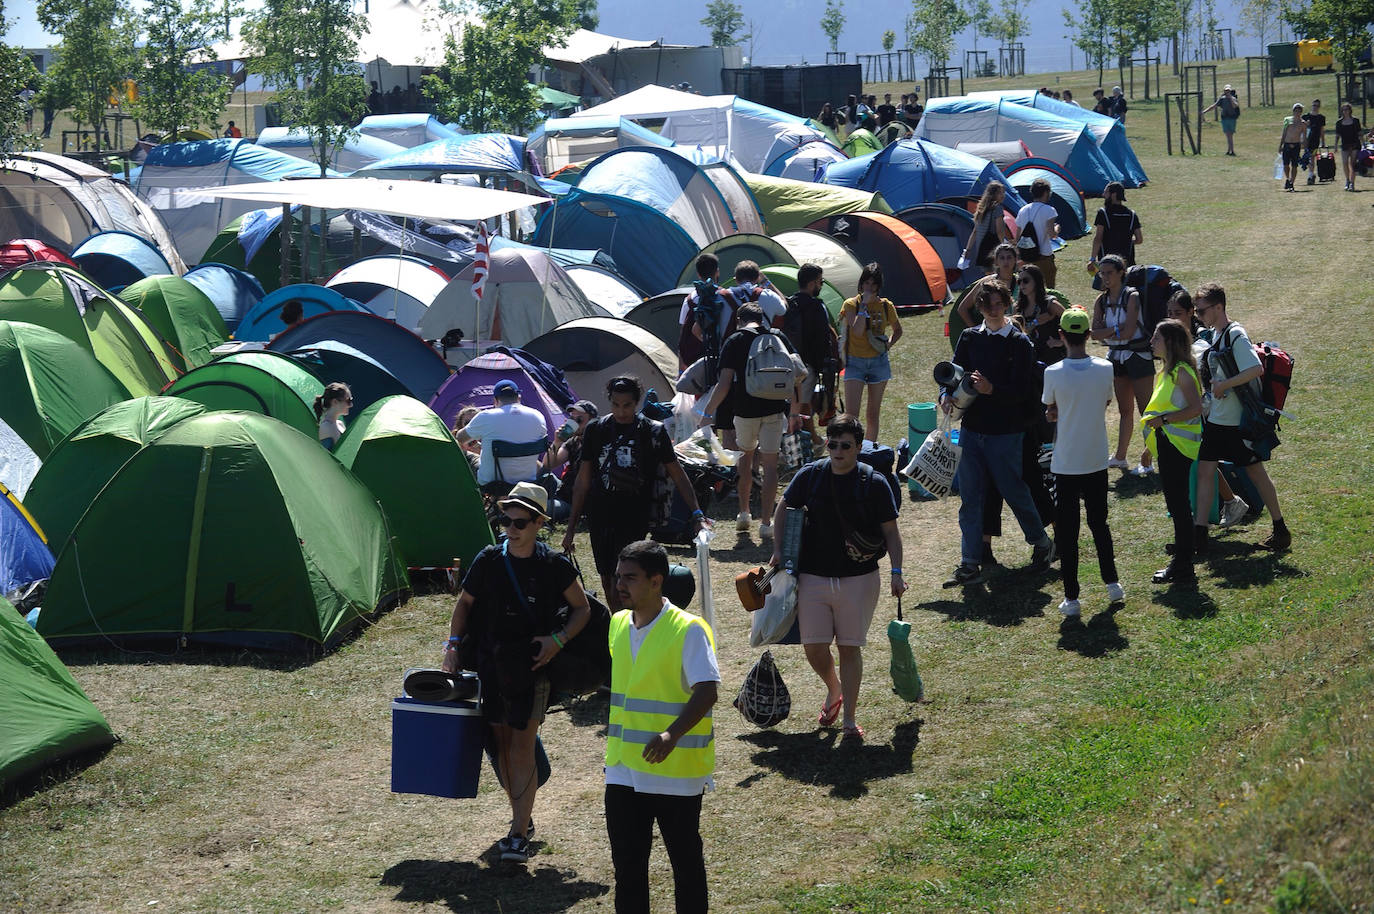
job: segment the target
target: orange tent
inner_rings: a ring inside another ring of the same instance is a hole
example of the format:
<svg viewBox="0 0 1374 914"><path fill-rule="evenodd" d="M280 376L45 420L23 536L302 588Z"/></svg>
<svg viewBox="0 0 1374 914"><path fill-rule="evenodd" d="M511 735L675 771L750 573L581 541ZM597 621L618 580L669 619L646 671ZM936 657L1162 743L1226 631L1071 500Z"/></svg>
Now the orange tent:
<svg viewBox="0 0 1374 914"><path fill-rule="evenodd" d="M901 310L932 310L946 302L948 292L944 267L936 250L918 231L892 216L870 212L861 212L827 217L813 222L808 228L828 234L845 244L862 264L876 263L881 267L884 280L882 295L892 301ZM847 296L854 295L856 290L842 289L841 293Z"/></svg>

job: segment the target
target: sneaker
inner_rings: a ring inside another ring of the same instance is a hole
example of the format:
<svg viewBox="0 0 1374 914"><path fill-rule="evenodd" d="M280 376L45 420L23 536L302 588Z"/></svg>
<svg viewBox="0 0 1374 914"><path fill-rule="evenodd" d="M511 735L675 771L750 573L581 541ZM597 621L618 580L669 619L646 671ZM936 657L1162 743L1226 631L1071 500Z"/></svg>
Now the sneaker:
<svg viewBox="0 0 1374 914"><path fill-rule="evenodd" d="M1116 469L1129 470L1129 463L1124 459L1113 458L1108 461L1107 465L1109 469Z"/></svg>
<svg viewBox="0 0 1374 914"><path fill-rule="evenodd" d="M1148 465L1140 464L1132 471L1132 475L1139 477L1146 477L1155 474L1156 470L1152 465Z"/></svg>
<svg viewBox="0 0 1374 914"><path fill-rule="evenodd" d="M983 578L981 566L962 563L954 571L952 577L944 583L945 587L965 586L981 582Z"/></svg>
<svg viewBox="0 0 1374 914"><path fill-rule="evenodd" d="M1315 174L1310 174L1307 179L1307 184L1310 186L1316 184L1316 178Z"/></svg>
<svg viewBox="0 0 1374 914"><path fill-rule="evenodd" d="M1109 604L1123 603L1125 599L1125 594L1123 586L1118 582L1113 582L1106 585L1107 589L1107 595Z"/></svg>
<svg viewBox="0 0 1374 914"><path fill-rule="evenodd" d="M1265 549L1277 552L1286 550L1290 548L1292 540L1290 531L1285 527L1283 528L1275 528L1268 537L1261 541L1260 546Z"/></svg>
<svg viewBox="0 0 1374 914"><path fill-rule="evenodd" d="M1056 549L1052 539L1047 544L1035 547L1033 551L1031 562L1027 570L1033 573L1042 573L1049 570L1056 557Z"/></svg>
<svg viewBox="0 0 1374 914"><path fill-rule="evenodd" d="M527 862L532 853L528 839L523 836L507 836L498 846L500 853L500 859L505 862L523 863Z"/></svg>
<svg viewBox="0 0 1374 914"><path fill-rule="evenodd" d="M736 530L742 532L746 532L750 529L752 521L752 517L746 510L737 514L736 526Z"/></svg>
<svg viewBox="0 0 1374 914"><path fill-rule="evenodd" d="M773 535L773 529L771 524L767 523L761 523L758 532L761 540L771 540Z"/></svg>
<svg viewBox="0 0 1374 914"><path fill-rule="evenodd" d="M525 833L525 837L527 841L532 841L535 836L535 824L533 818L531 817ZM513 825L513 819L511 824Z"/></svg>
<svg viewBox="0 0 1374 914"><path fill-rule="evenodd" d="M1249 506L1241 497L1237 496L1222 506L1220 522L1219 526L1224 529L1233 526L1241 521L1249 510Z"/></svg>
<svg viewBox="0 0 1374 914"><path fill-rule="evenodd" d="M1185 571L1177 568L1172 564L1155 572L1152 577L1152 582L1156 584L1169 584L1195 588L1198 582L1194 571L1190 568Z"/></svg>
<svg viewBox="0 0 1374 914"><path fill-rule="evenodd" d="M1075 599L1066 599L1059 604L1058 608L1059 612L1067 617L1075 617L1079 616L1081 612L1081 608L1079 600Z"/></svg>

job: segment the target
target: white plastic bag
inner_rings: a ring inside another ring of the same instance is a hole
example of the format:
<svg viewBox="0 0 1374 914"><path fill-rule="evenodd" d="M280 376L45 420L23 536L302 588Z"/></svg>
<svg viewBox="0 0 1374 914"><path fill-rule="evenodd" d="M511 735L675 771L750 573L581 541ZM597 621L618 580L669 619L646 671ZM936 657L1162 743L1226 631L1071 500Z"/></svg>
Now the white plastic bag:
<svg viewBox="0 0 1374 914"><path fill-rule="evenodd" d="M698 578L701 582L702 590L701 595L702 617L718 639L719 635L714 622L713 594L711 585L709 545L714 535L711 528L703 526L698 532L694 540L696 552ZM716 645L719 650L719 640Z"/></svg>
<svg viewBox="0 0 1374 914"><path fill-rule="evenodd" d="M933 496L942 497L949 495L963 450L952 441L947 425L942 421L941 427L928 435L908 465L903 471L904 476L915 481Z"/></svg>
<svg viewBox="0 0 1374 914"><path fill-rule="evenodd" d="M1276 153L1274 169L1274 180L1283 180L1285 176L1282 152Z"/></svg>
<svg viewBox="0 0 1374 914"><path fill-rule="evenodd" d="M790 630L796 619L797 609L797 589L796 580L790 573L780 572L771 579L771 591L766 595L764 607L751 614L750 646L755 648L779 642Z"/></svg>

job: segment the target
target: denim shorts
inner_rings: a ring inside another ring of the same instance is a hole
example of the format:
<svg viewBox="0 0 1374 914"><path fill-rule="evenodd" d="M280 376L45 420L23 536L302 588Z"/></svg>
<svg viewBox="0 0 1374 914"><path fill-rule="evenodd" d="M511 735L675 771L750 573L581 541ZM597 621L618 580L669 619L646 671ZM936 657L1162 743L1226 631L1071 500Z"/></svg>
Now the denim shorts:
<svg viewBox="0 0 1374 914"><path fill-rule="evenodd" d="M868 358L849 356L845 363L844 376L845 381L856 380L867 384L887 382L892 376L888 353L884 353L876 357Z"/></svg>

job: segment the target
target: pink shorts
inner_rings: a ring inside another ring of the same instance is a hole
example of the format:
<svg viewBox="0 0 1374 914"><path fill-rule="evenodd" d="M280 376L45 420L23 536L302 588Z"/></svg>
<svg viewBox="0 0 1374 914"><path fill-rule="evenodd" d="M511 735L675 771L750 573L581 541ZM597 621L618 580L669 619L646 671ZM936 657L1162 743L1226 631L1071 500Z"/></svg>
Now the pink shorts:
<svg viewBox="0 0 1374 914"><path fill-rule="evenodd" d="M865 645L879 596L881 573L876 571L855 577L833 578L801 573L798 580L798 613L800 638L803 644L814 643L860 646Z"/></svg>

